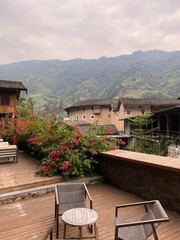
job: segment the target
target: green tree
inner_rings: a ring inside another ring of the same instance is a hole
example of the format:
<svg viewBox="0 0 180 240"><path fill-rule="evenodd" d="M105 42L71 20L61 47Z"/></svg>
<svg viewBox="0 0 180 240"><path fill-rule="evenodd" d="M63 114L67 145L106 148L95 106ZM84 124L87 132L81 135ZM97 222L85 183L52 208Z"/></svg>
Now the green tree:
<svg viewBox="0 0 180 240"><path fill-rule="evenodd" d="M148 134L151 134L154 129L151 128L152 122L153 124L153 120L152 118L153 114L149 113L150 114L143 114L138 116L134 118L129 118L131 127L130 133L133 135L135 135L137 138L135 143L134 146L133 150L140 152L146 152L146 140L145 136Z"/></svg>
<svg viewBox="0 0 180 240"><path fill-rule="evenodd" d="M31 98L29 97L30 98L25 98L21 97L21 99L20 97L17 103L17 110L18 114L22 117L24 117L28 116L34 112L34 104Z"/></svg>

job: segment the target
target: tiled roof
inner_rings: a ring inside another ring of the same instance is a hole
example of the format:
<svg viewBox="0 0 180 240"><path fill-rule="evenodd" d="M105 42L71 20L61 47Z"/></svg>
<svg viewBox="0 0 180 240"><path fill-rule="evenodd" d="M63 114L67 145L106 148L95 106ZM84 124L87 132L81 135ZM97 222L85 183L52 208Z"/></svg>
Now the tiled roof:
<svg viewBox="0 0 180 240"><path fill-rule="evenodd" d="M163 113L170 113L171 112L180 113L180 105L178 105L171 107L167 108L157 111L156 111L152 113L156 115Z"/></svg>
<svg viewBox="0 0 180 240"><path fill-rule="evenodd" d="M27 91L27 87L26 89L25 86L20 82L14 81L10 81L0 80L0 89L9 89L18 90L22 90Z"/></svg>
<svg viewBox="0 0 180 240"><path fill-rule="evenodd" d="M92 124L82 121L78 120L65 120L64 122L70 125L76 124L75 125L79 126L80 131L84 134L87 132L92 125ZM115 125L113 124L109 124L111 125L99 125L99 127L102 127L106 129L110 130L109 133L107 131L103 132L102 131L100 135L110 135L114 134L115 135L119 134L119 133Z"/></svg>
<svg viewBox="0 0 180 240"><path fill-rule="evenodd" d="M124 104L122 105L142 105L159 106L173 106L178 105L180 104L180 100L178 100L174 98L158 99L145 99L129 98L120 98L120 102Z"/></svg>
<svg viewBox="0 0 180 240"><path fill-rule="evenodd" d="M64 120L64 122L70 125L74 125L72 124L79 125L91 125L91 124L84 121L78 120Z"/></svg>
<svg viewBox="0 0 180 240"><path fill-rule="evenodd" d="M111 130L109 132L107 131L101 133L101 135L118 135L119 133L119 132L116 126L114 124L106 125L108 124L104 125L100 125L103 127L108 130Z"/></svg>
<svg viewBox="0 0 180 240"><path fill-rule="evenodd" d="M119 102L119 99L98 99L94 100L88 100L79 102L72 105L64 109L67 111L70 109L79 107L92 106L109 106L115 110L117 110Z"/></svg>

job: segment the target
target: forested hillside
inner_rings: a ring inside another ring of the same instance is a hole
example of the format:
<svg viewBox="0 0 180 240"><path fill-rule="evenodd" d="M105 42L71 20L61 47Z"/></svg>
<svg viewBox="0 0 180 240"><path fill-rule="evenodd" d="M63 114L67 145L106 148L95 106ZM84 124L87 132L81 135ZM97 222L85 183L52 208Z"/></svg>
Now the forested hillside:
<svg viewBox="0 0 180 240"><path fill-rule="evenodd" d="M0 80L10 80L21 81L28 89L28 94L33 98L36 108L42 107L48 109L50 106L58 111L74 102L87 99L127 97L159 98L168 97L180 97L180 51L170 52L165 52L157 50L143 52L139 50L130 55L124 55L110 58L104 57L97 59L86 60L82 59L77 59L65 61L57 60L47 60L43 61L39 60L34 60L8 64L4 65L0 65Z"/></svg>

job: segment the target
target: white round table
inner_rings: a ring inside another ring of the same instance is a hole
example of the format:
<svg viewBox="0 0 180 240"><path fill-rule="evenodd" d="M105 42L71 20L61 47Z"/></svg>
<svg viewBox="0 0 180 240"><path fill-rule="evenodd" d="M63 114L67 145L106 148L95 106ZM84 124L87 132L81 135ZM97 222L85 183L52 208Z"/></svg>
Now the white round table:
<svg viewBox="0 0 180 240"><path fill-rule="evenodd" d="M64 223L64 239L69 239L67 238L66 237L66 225L75 226L73 227L78 227L79 231L79 239L89 238L93 238L97 239L97 229L96 222L98 218L98 216L97 212L91 209L87 208L75 208L68 210L62 214L62 219ZM94 235L89 236L87 237L83 237L82 234L82 227L85 226L90 226L88 225L93 225L94 227Z"/></svg>

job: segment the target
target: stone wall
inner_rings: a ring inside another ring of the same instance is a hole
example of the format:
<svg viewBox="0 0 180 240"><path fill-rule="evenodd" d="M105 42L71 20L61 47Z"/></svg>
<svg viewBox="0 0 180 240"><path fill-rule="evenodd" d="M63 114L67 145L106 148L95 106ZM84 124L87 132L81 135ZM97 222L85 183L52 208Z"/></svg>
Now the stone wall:
<svg viewBox="0 0 180 240"><path fill-rule="evenodd" d="M174 158L179 158L180 160L180 147L176 148L175 146L169 146L168 149L168 156Z"/></svg>
<svg viewBox="0 0 180 240"><path fill-rule="evenodd" d="M111 155L104 155L102 154L98 156L99 167L101 174L103 174L105 182L116 186L130 193L132 193L147 200L152 200L157 199L161 202L163 206L169 209L180 213L180 193L179 189L180 185L180 172L170 168L170 170L164 166L160 167L157 167L154 165L147 164L146 159L144 159L144 163L142 162L139 163L130 159L128 159ZM151 158L156 158L153 154ZM145 153L142 157L145 158Z"/></svg>
<svg viewBox="0 0 180 240"><path fill-rule="evenodd" d="M0 205L2 205L6 204L23 200L37 197L44 196L50 194L54 194L54 186L52 187L48 187L48 184L45 188L45 186L41 187L44 188L42 190L40 186L39 188L31 189L27 189L27 193L26 190L19 191L14 193L0 194ZM77 178L73 180L69 180L69 182L72 181L74 182L79 181L85 182L86 185L93 185L98 184L103 182L104 180L103 176L98 176L100 175L82 179Z"/></svg>

